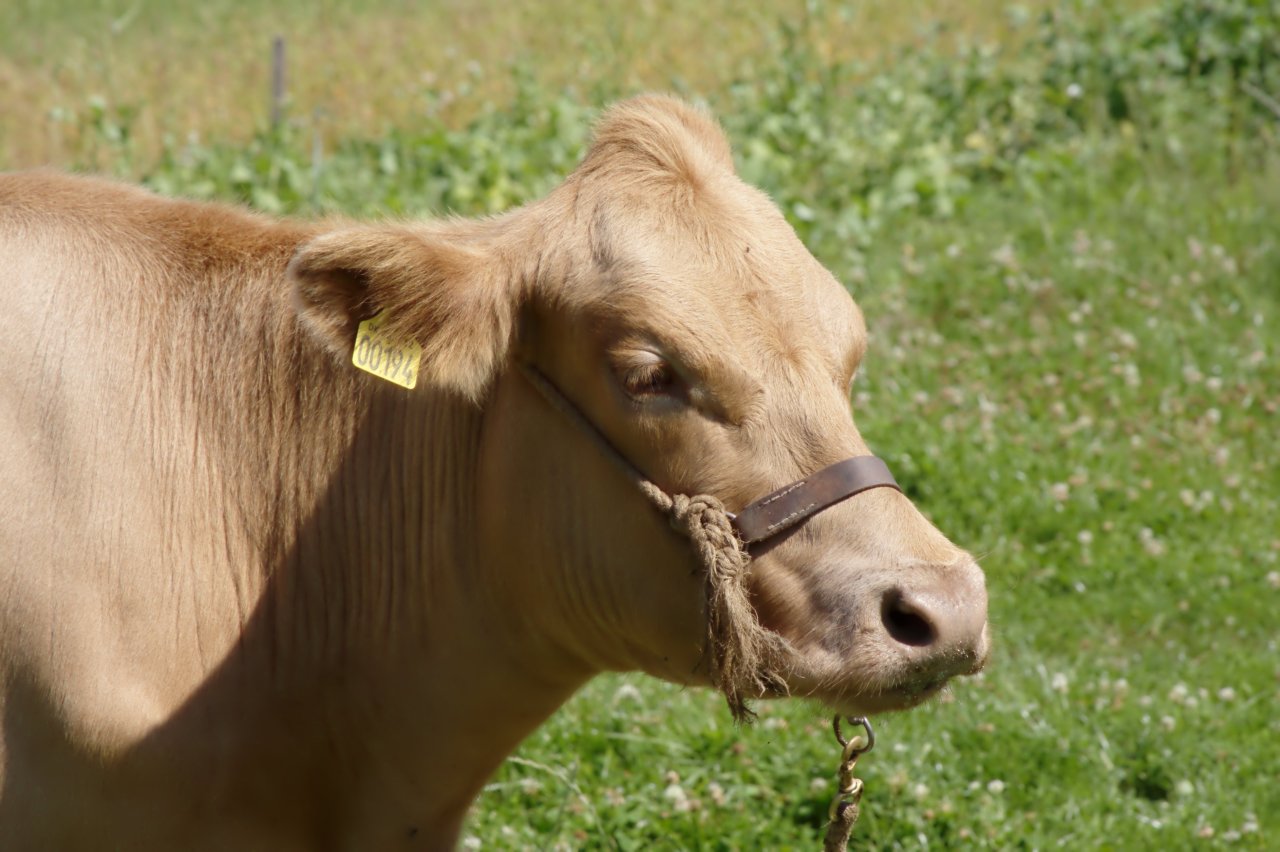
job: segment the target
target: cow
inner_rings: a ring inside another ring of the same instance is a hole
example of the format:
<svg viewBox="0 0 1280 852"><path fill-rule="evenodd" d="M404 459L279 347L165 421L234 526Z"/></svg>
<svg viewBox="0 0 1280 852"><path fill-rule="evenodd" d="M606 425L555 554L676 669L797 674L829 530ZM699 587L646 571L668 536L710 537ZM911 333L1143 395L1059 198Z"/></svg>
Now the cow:
<svg viewBox="0 0 1280 852"><path fill-rule="evenodd" d="M598 672L639 671L679 684L710 685L705 568L690 543L618 467L617 455L667 495L713 495L730 514L840 461L871 456L852 419L848 389L868 344L864 319L849 294L806 249L772 202L736 176L726 137L705 110L654 94L606 110L580 166L546 197L495 218L414 222L274 219L231 206L165 198L108 180L38 171L0 176L0 849L449 849L483 784L516 745ZM898 489L875 486L751 546L745 587L753 619L787 654L749 697L810 696L845 714L906 709L984 665L989 647L984 578L974 559L943 536ZM374 334L397 359L397 384L352 365Z"/></svg>

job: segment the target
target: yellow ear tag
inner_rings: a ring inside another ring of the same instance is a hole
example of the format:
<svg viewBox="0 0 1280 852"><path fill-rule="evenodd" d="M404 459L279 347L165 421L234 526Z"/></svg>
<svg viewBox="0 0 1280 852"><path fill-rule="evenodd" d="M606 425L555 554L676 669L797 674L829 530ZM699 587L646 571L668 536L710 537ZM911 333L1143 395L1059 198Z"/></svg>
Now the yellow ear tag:
<svg viewBox="0 0 1280 852"><path fill-rule="evenodd" d="M422 348L417 342L394 340L385 335L382 328L388 312L384 311L359 324L352 357L353 366L408 389L414 388L417 381Z"/></svg>

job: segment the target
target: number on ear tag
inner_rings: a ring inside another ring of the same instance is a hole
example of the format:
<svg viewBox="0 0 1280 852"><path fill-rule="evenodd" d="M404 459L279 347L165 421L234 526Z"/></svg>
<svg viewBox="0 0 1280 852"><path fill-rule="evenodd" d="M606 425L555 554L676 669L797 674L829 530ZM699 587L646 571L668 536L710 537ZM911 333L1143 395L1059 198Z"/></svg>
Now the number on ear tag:
<svg viewBox="0 0 1280 852"><path fill-rule="evenodd" d="M352 356L353 366L408 389L415 388L423 348L416 342L390 339L382 330L388 313L384 311L359 324Z"/></svg>

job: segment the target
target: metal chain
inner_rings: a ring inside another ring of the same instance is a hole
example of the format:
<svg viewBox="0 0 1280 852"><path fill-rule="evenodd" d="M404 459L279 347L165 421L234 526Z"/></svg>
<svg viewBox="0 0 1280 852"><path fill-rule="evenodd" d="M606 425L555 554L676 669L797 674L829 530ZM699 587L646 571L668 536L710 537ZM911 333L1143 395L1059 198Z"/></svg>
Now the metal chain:
<svg viewBox="0 0 1280 852"><path fill-rule="evenodd" d="M828 814L829 820L824 842L824 852L845 852L851 832L859 814L859 807L864 788L863 782L852 774L859 758L874 747L875 739L874 732L867 717L847 717L849 725L860 726L865 730L865 735L855 735L846 740L841 731L841 717L837 714L833 720L833 732L842 749L838 774L839 782L837 791L831 802Z"/></svg>

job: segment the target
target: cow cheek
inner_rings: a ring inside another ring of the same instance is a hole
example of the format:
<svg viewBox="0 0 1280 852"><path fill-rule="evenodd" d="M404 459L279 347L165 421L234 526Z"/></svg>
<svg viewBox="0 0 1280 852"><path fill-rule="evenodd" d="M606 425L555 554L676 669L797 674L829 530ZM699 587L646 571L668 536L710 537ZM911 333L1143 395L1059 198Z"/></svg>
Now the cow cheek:
<svg viewBox="0 0 1280 852"><path fill-rule="evenodd" d="M479 568L489 575L480 584L498 597L489 605L526 624L523 634L564 659L564 665L584 666L591 671L638 669L680 683L706 682L698 666L705 627L701 584L689 544L679 538L629 479L590 441L534 395L518 376L503 376L487 408L477 492Z"/></svg>

